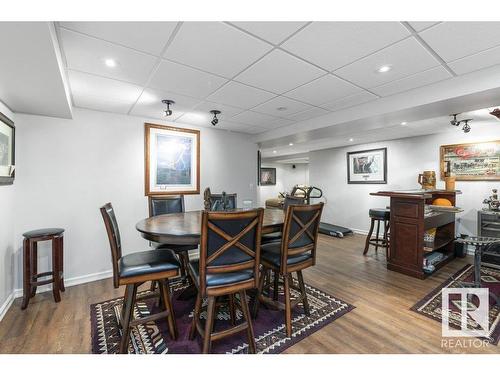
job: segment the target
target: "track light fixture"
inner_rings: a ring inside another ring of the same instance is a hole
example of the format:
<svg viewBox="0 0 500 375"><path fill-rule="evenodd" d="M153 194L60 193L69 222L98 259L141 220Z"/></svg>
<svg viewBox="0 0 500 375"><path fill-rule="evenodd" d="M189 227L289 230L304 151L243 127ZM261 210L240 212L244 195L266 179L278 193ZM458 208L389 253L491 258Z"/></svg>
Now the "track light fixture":
<svg viewBox="0 0 500 375"><path fill-rule="evenodd" d="M453 118L450 122L451 125L458 126L460 122L459 120L458 122L456 116L459 114L453 114L450 116L453 116Z"/></svg>
<svg viewBox="0 0 500 375"><path fill-rule="evenodd" d="M172 115L173 111L170 109L170 105L176 104L175 103L175 101L167 99L163 99L165 100L162 100L162 103L166 104L167 108L164 112L164 116L167 117L171 115Z"/></svg>
<svg viewBox="0 0 500 375"><path fill-rule="evenodd" d="M464 133L466 133L470 132L471 128L469 124L467 123L470 121L472 121L472 119L466 119L459 122L464 122L464 124L462 128L462 131L463 129Z"/></svg>
<svg viewBox="0 0 500 375"><path fill-rule="evenodd" d="M471 119L457 120L457 115L459 114L452 114L453 118L454 119L450 120L450 124L457 127L461 124L463 124L462 129L464 132L465 133L469 133L471 130L471 126L470 128L469 122L473 120L474 119Z"/></svg>
<svg viewBox="0 0 500 375"><path fill-rule="evenodd" d="M221 111L217 110L211 110L210 113L213 114L213 118L211 122L212 125L215 126L218 124L219 120L217 117L217 115L221 114Z"/></svg>

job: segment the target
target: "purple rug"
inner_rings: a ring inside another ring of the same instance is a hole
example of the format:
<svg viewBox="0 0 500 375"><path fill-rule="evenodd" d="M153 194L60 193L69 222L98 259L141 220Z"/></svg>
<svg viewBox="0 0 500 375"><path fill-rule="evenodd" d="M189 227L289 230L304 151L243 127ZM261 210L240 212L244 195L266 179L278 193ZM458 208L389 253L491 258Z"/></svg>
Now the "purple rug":
<svg viewBox="0 0 500 375"><path fill-rule="evenodd" d="M308 336L352 310L354 306L306 284L306 289L311 312L310 316L305 316L301 303L294 308L292 318L292 338L287 338L285 334L284 319L284 312L270 309L261 305L257 319L253 320L253 325L258 353L279 353ZM129 349L129 353L148 354L194 354L201 353L201 340L198 335L192 342L188 338L194 305L194 299L186 301L178 300L177 297L186 287L179 282L172 282L171 286L173 293L173 303L179 336L176 341L171 340L168 331L166 320L150 322L132 329ZM117 298L96 304L90 305L91 319L92 349L93 354L112 354L118 351L121 334L121 330L118 324L123 298ZM221 353L244 354L249 350L245 331L212 343L212 353ZM155 299L138 302L135 307L135 319L159 311L155 306ZM223 329L230 326L230 317L227 309L223 304L218 311L215 330ZM242 313L238 308L236 314L239 323L242 318ZM141 293L151 293L147 291Z"/></svg>
<svg viewBox="0 0 500 375"><path fill-rule="evenodd" d="M441 290L444 288L461 288L460 282L470 282L474 280L474 270L472 265L467 265L436 288L411 308L413 311L437 321L441 323L442 315L442 299ZM498 345L500 338L500 308L496 303L495 299L490 296L489 307L489 336L485 338L493 344ZM481 271L482 288L488 288L490 293L500 297L500 270L482 266ZM453 313L449 317L451 326L459 330L461 322L461 314L458 306L460 297L451 295L449 307ZM469 319L469 324L472 326L475 322ZM477 305L477 301L473 298L472 303Z"/></svg>

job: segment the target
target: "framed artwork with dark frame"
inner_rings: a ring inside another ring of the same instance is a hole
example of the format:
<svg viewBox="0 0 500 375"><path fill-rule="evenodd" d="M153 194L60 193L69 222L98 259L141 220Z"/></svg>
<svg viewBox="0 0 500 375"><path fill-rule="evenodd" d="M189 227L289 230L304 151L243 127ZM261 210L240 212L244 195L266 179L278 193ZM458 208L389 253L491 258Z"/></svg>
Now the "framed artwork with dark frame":
<svg viewBox="0 0 500 375"><path fill-rule="evenodd" d="M380 148L378 149L374 149L352 152L347 152L347 164L348 184L387 184L387 148Z"/></svg>
<svg viewBox="0 0 500 375"><path fill-rule="evenodd" d="M260 170L260 184L261 186L272 185L276 185L276 168L269 168L261 167Z"/></svg>
<svg viewBox="0 0 500 375"><path fill-rule="evenodd" d="M0 113L0 185L10 185L14 183L15 173L15 129L14 122L2 113Z"/></svg>
<svg viewBox="0 0 500 375"><path fill-rule="evenodd" d="M146 123L145 126L145 195L148 196L158 195L199 194L200 190L200 131Z"/></svg>

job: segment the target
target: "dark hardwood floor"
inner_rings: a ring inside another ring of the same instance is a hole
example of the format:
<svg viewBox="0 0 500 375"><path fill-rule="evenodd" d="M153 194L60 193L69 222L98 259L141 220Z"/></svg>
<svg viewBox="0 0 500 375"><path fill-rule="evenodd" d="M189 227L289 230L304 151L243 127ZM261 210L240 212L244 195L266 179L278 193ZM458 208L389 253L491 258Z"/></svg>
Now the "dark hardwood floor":
<svg viewBox="0 0 500 375"><path fill-rule="evenodd" d="M320 235L317 265L304 271L305 282L324 290L356 306L356 309L288 349L288 353L500 353L500 347L492 345L481 348L464 348L465 343L452 348L441 348L441 324L411 311L410 307L453 273L473 260L466 258L453 261L434 276L422 281L386 269L383 250L376 257L372 248L366 257L362 255L365 237L360 235L338 239ZM20 309L21 299L17 299L0 324L0 353L89 353L91 349L89 305L124 294L122 289L114 290L111 279L98 281L67 288L59 304L54 304L51 292L39 294L31 300L26 311Z"/></svg>

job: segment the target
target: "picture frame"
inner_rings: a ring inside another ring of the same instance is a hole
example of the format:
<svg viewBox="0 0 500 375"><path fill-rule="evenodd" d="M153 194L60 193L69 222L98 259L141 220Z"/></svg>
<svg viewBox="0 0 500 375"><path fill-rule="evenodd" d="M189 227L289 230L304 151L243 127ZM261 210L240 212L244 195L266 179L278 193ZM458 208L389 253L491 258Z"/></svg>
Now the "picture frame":
<svg viewBox="0 0 500 375"><path fill-rule="evenodd" d="M376 149L372 149L352 152L347 152L347 179L348 184L387 184L387 148L380 148Z"/></svg>
<svg viewBox="0 0 500 375"><path fill-rule="evenodd" d="M455 177L456 181L491 181L500 180L500 140L494 140L492 141L478 142L444 145L440 146L440 174L442 180L447 172Z"/></svg>
<svg viewBox="0 0 500 375"><path fill-rule="evenodd" d="M11 185L14 183L15 175L15 129L14 122L5 115L0 112L0 185Z"/></svg>
<svg viewBox="0 0 500 375"><path fill-rule="evenodd" d="M200 131L191 129L179 128L176 127L145 123L145 196L164 195L195 194L200 194Z"/></svg>
<svg viewBox="0 0 500 375"><path fill-rule="evenodd" d="M260 184L261 186L265 186L276 185L276 168L271 168L261 167L260 170Z"/></svg>

